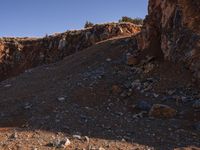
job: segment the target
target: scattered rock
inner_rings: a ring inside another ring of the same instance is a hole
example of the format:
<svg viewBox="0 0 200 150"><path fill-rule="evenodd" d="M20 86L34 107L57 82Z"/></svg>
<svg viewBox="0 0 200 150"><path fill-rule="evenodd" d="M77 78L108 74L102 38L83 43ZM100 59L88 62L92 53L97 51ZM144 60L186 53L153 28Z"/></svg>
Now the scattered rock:
<svg viewBox="0 0 200 150"><path fill-rule="evenodd" d="M175 116L177 112L176 110L166 105L160 104L154 104L151 109L149 113L150 118L151 117L160 118L171 118Z"/></svg>

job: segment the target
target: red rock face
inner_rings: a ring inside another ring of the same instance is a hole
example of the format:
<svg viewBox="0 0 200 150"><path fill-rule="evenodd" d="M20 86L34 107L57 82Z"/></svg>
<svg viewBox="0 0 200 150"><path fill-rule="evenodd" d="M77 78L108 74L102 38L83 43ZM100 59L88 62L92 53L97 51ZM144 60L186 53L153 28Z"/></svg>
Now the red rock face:
<svg viewBox="0 0 200 150"><path fill-rule="evenodd" d="M69 31L64 33L52 35L47 37L41 38L1 38L0 41L0 81L10 76L16 75L28 69L42 64L46 64L55 62L64 58L64 57L86 48L100 41L105 40L117 36L130 35L134 35L140 31L140 27L130 23L122 23L118 24L114 23L108 24L96 25L91 28L83 29L85 30Z"/></svg>
<svg viewBox="0 0 200 150"><path fill-rule="evenodd" d="M149 0L148 15L144 21L144 25L141 32L137 37L138 43L138 49L147 49L151 52L158 57L164 56L164 58L175 62L181 61L189 68L194 72L194 74L200 78L200 14L200 1L198 0Z"/></svg>

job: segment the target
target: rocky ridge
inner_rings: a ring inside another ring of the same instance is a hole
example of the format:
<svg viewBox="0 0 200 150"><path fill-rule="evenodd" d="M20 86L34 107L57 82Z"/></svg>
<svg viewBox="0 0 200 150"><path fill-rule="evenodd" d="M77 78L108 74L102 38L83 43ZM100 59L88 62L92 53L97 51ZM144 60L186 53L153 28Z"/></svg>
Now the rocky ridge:
<svg viewBox="0 0 200 150"><path fill-rule="evenodd" d="M135 25L130 23L112 23L106 24L95 25L92 27L82 30L68 31L64 33L56 34L42 38L1 38L0 41L0 80L5 79L10 76L17 75L22 72L33 67L39 66L39 65L52 63L63 59L64 57L72 54L76 52L84 49L98 42L109 39L113 37L119 36L134 35L140 31L140 26Z"/></svg>

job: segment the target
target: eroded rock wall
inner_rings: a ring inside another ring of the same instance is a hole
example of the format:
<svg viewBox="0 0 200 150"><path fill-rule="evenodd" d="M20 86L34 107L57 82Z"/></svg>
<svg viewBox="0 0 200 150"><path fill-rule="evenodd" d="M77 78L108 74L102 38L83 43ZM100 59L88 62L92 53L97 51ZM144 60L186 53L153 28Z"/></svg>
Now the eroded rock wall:
<svg viewBox="0 0 200 150"><path fill-rule="evenodd" d="M200 77L200 14L200 0L149 0L148 13L143 26L141 33L137 36L138 44L138 48L143 50L146 49L150 51L158 57L162 57L162 56L166 59L176 62L184 62L183 64L194 72L195 76Z"/></svg>
<svg viewBox="0 0 200 150"><path fill-rule="evenodd" d="M51 63L58 61L69 55L86 48L96 43L113 37L125 35L130 35L138 33L140 31L140 27L130 23L113 23L109 24L96 25L92 27L82 30L72 31L68 31L64 33L58 34L53 35L42 38L0 38L0 81L10 76L16 75L25 70L39 65Z"/></svg>

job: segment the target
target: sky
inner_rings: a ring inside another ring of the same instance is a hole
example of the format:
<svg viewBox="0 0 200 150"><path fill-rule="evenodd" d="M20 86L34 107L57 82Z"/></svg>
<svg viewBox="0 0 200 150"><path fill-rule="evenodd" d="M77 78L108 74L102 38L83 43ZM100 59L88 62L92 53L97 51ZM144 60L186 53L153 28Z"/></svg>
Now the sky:
<svg viewBox="0 0 200 150"><path fill-rule="evenodd" d="M144 18L147 13L147 6L148 0L1 0L0 9L0 37L8 37L12 36L19 37L41 37L47 34L49 35L54 33L61 32L68 30L80 29L84 27L85 22L88 21L95 23L116 22L123 16Z"/></svg>

